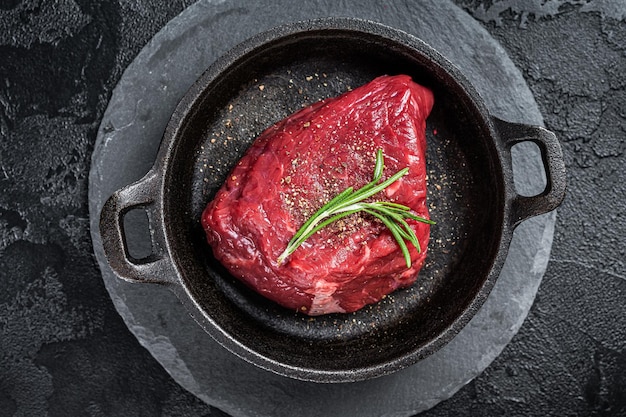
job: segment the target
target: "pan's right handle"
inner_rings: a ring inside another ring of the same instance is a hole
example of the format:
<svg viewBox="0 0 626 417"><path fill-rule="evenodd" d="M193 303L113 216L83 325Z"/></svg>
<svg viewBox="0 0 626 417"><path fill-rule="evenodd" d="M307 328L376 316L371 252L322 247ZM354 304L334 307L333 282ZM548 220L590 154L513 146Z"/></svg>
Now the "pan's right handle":
<svg viewBox="0 0 626 417"><path fill-rule="evenodd" d="M555 209L563 202L566 192L566 173L564 159L560 144L554 133L547 130L543 127L509 122L493 117L493 121L501 139L507 147L509 158L512 146L520 142L529 141L535 143L540 149L543 165L546 172L547 184L543 192L534 196L521 196L516 193L512 200L511 213L511 226L515 227L524 220L530 217L546 213Z"/></svg>
<svg viewBox="0 0 626 417"><path fill-rule="evenodd" d="M104 252L111 268L122 279L133 282L149 282L163 284L173 284L177 282L174 268L164 243L162 218L157 206L158 194L159 176L151 170L144 178L113 193L105 203L101 211L100 220L100 231ZM144 208L147 212L150 225L152 244L152 254L142 259L135 259L129 252L124 229L124 217L131 209Z"/></svg>

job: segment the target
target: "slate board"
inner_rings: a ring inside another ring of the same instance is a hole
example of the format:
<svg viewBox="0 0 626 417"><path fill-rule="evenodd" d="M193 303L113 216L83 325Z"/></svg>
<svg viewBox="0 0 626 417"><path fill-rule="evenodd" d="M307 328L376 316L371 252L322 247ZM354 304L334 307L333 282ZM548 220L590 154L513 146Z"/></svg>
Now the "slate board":
<svg viewBox="0 0 626 417"><path fill-rule="evenodd" d="M517 229L502 274L487 302L466 328L449 344L436 354L403 371L373 380L348 384L318 384L293 380L257 368L236 357L214 342L188 315L173 293L160 286L131 284L117 278L106 264L98 231L98 218L103 203L112 192L142 177L152 165L165 126L178 100L198 76L220 55L239 42L261 31L282 23L324 16L344 16L371 19L412 33L436 48L462 70L481 93L493 115L515 122L542 124L542 118L532 95L521 75L495 40L471 17L449 2L430 0L409 2L395 1L291 2L286 0L257 2L201 0L170 21L144 48L125 72L114 91L102 121L92 159L89 187L92 240L104 281L116 308L131 331L178 383L204 401L234 416L408 416L427 409L448 398L487 367L517 332L530 308L547 265L554 231L555 212L528 220ZM536 148L520 145L514 149L514 169L518 191L524 194L535 194L544 181ZM142 225L138 222L128 233L142 235Z"/></svg>

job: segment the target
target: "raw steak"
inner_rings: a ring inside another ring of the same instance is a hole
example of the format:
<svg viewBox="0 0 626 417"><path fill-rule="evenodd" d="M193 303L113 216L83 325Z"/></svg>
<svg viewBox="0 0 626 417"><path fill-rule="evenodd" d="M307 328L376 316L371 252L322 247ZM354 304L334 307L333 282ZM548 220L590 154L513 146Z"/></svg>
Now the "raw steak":
<svg viewBox="0 0 626 417"><path fill-rule="evenodd" d="M425 154L425 121L433 105L433 96L431 91L415 83L406 75L380 77L340 96L322 101L305 108L264 131L247 151L203 213L201 221L215 257L233 274L262 295L288 308L310 315L351 312L378 301L396 289L413 284L424 262L429 236L429 224L409 221L421 245L421 254L409 244L412 264L408 269L397 242L379 220L366 214L354 214L328 226L309 238L280 265L276 261L296 231L321 206L349 186L360 187L371 181L377 149L383 149L385 161L383 180L407 166L410 173L370 199L393 201L410 207L415 214L427 218Z"/></svg>

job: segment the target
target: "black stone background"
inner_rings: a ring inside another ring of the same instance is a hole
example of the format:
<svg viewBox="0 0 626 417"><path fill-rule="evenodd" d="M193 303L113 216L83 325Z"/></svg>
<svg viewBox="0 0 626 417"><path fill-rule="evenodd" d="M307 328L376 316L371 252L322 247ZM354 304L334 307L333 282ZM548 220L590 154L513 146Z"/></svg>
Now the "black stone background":
<svg viewBox="0 0 626 417"><path fill-rule="evenodd" d="M60 0L54 1L0 0L0 416L224 416L178 386L130 333L115 310L102 281L91 247L87 193L90 158L100 120L114 86L135 56L157 31L194 1L188 0ZM422 415L429 416L626 416L626 251L625 174L626 100L626 3L622 0L453 0L475 18L503 45L533 91L547 126L561 138L568 171L569 193L559 211L550 263L532 309L519 333L487 370L451 398Z"/></svg>

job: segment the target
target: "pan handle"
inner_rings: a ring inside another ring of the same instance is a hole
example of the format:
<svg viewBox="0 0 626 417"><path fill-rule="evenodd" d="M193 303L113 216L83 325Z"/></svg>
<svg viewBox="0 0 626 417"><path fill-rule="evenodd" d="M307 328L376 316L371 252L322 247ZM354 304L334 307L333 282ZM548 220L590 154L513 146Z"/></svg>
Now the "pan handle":
<svg viewBox="0 0 626 417"><path fill-rule="evenodd" d="M162 227L154 227L155 223L162 226L162 220L157 205L157 196L159 177L154 171L150 171L144 178L117 191L110 196L102 208L100 218L100 231L104 252L110 266L117 275L125 280L133 282L148 282L168 285L176 283L176 274L171 260L165 248ZM136 208L145 208L150 224L152 243L152 253L148 257L137 259L130 255L127 244L123 221L126 213Z"/></svg>
<svg viewBox="0 0 626 417"><path fill-rule="evenodd" d="M524 220L531 217L549 212L557 208L562 202L565 196L567 183L564 159L560 144L554 133L542 127L509 122L493 117L494 124L501 140L506 146L509 165L511 158L511 149L515 144L526 141L530 141L536 144L540 150L543 164L546 174L547 183L544 191L537 195L528 197L519 195L515 191L511 207L511 226L515 227Z"/></svg>

